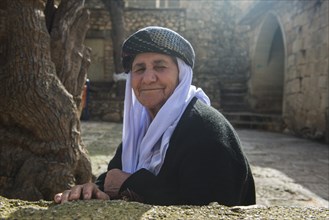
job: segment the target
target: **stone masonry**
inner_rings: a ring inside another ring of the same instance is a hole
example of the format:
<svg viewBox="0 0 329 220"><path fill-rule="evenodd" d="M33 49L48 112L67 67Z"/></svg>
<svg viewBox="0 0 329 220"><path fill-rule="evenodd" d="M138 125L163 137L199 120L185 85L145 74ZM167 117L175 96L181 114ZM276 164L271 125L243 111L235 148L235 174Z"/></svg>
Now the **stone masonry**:
<svg viewBox="0 0 329 220"><path fill-rule="evenodd" d="M260 106L267 106L271 109L271 98L275 92L269 93L274 76L260 80L267 83L263 90L263 97L256 106L251 92L256 91L252 82L255 70L253 66L260 31L269 15L273 17L279 28L283 43L282 47L283 65L282 88L275 87L271 89L279 88L281 97L277 103L275 109L279 109L275 118L282 117L284 124L279 128L291 133L309 138L329 141L328 72L328 1L320 0L303 1L299 0L285 1L251 1L247 3L243 1L222 1L208 0L192 1L180 0L180 8L134 8L132 3L124 11L125 31L127 36L142 27L150 25L166 26L182 34L192 43L196 53L196 61L193 84L201 88L208 94L214 107L225 113L234 112L266 113L271 111L263 111ZM113 82L113 68L111 42L111 21L100 0L87 0L86 5L91 11L91 27L88 33L87 40L102 40L104 45L103 70L102 80L93 80L94 73L90 73L91 87L89 108L91 120L122 121L122 109L117 109L117 106L123 107L123 94L117 92L118 83ZM268 104L262 103L267 100ZM122 81L121 87L125 85Z"/></svg>
<svg viewBox="0 0 329 220"><path fill-rule="evenodd" d="M180 33L188 39L192 44L197 55L194 71L194 84L199 87L203 88L210 98L214 107L220 109L222 108L221 97L221 91L234 85L243 86L243 91L246 91L246 79L248 68L247 43L245 37L246 36L240 33L246 31L242 28L235 26L237 15L241 13L239 8L224 1L207 1L207 4L202 4L198 1L181 1L181 8L155 9L150 8L146 9L129 7L125 9L125 28L127 36L140 28L151 25L156 25L168 27ZM120 102L120 98L116 97L111 88L113 84L110 79L113 73L113 68L107 67L103 82L93 81L92 75L90 75L92 91L91 92L91 101L89 106L92 118L98 120L116 121L119 117L112 118L104 117L106 110L94 110L102 107L110 109L109 100L102 100L102 104L97 101L101 93L112 93L111 95L107 95ZM88 34L88 39L93 39L100 38L108 42L111 31L108 13L105 13L101 2L96 0L88 0L85 5L91 9L91 27ZM111 48L104 46L104 60L110 61L112 54ZM245 102L243 93L238 103L247 109ZM109 66L114 65L110 62L103 66ZM213 13L215 9L219 13ZM104 84L104 80L109 82ZM99 24L103 24L102 28ZM94 114L97 112L101 114Z"/></svg>
<svg viewBox="0 0 329 220"><path fill-rule="evenodd" d="M264 21L270 16L275 17L284 39L284 86L283 101L283 116L286 126L286 130L298 135L314 139L327 139L329 142L329 108L328 55L329 51L328 40L329 33L328 6L329 2L321 0L305 1L293 0L291 1L272 1L260 2L250 9L248 15L243 18L245 23L249 23L251 28L250 33L250 54L255 53L254 48L256 47L259 33Z"/></svg>

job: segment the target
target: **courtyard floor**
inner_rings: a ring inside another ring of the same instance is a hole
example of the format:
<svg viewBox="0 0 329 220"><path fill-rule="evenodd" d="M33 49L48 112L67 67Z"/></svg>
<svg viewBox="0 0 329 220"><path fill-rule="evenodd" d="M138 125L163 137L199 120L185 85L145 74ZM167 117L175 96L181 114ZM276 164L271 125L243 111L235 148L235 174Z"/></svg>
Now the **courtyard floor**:
<svg viewBox="0 0 329 220"><path fill-rule="evenodd" d="M277 205L282 206L329 207L329 147L328 145L284 134L256 130L240 129L236 129L241 140L243 149L251 165L256 184L257 205L273 206ZM113 156L116 148L121 141L122 129L122 124L118 123L83 121L81 127L83 141L87 148L92 162L93 173L96 177L101 173L106 171L107 165L109 161Z"/></svg>

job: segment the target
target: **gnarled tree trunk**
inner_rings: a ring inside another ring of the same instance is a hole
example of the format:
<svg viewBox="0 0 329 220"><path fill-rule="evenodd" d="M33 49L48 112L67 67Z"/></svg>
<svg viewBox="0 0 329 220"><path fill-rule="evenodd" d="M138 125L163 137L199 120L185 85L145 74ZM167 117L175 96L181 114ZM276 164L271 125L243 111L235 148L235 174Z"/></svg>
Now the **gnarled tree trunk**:
<svg viewBox="0 0 329 220"><path fill-rule="evenodd" d="M110 14L112 25L112 30L113 52L113 57L114 61L115 73L121 73L124 71L121 62L121 47L125 38L124 25L124 1L122 0L102 0L105 6L106 7Z"/></svg>
<svg viewBox="0 0 329 220"><path fill-rule="evenodd" d="M79 118L81 110L81 95L90 61L89 56L90 51L82 45L88 27L89 13L83 6L83 0L62 0L57 10L53 10L52 16L47 17L48 32L44 14L45 1L40 0L2 0L0 4L0 120L0 194L9 198L18 198L27 200L52 199L55 193L60 192L75 184L91 181L91 164L85 148L81 140ZM49 1L51 7L53 1Z"/></svg>

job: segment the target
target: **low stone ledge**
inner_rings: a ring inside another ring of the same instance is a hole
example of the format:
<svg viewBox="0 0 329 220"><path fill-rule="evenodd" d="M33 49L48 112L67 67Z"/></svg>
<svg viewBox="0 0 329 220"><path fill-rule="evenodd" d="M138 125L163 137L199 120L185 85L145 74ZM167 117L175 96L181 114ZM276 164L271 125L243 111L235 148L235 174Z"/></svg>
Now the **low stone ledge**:
<svg viewBox="0 0 329 220"><path fill-rule="evenodd" d="M118 219L122 220L127 219L214 219L329 219L329 208L323 208L299 207L277 206L268 207L264 206L228 207L213 203L207 206L153 206L134 202L116 201L104 201L96 200L69 202L61 205L57 205L49 201L43 201L31 202L19 200L9 199L0 196L0 219Z"/></svg>

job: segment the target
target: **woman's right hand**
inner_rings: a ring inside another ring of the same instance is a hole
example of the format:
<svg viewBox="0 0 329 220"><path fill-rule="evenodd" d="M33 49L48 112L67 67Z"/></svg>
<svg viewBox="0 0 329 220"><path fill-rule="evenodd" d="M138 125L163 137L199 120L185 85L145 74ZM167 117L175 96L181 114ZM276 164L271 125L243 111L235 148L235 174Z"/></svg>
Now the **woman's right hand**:
<svg viewBox="0 0 329 220"><path fill-rule="evenodd" d="M54 199L55 203L62 203L81 199L82 200L86 200L95 199L106 200L110 199L109 195L108 195L99 189L96 184L92 183L88 183L81 185L77 185L73 187L69 190L65 190L63 193L59 193L54 196Z"/></svg>

